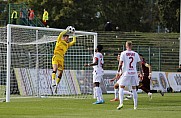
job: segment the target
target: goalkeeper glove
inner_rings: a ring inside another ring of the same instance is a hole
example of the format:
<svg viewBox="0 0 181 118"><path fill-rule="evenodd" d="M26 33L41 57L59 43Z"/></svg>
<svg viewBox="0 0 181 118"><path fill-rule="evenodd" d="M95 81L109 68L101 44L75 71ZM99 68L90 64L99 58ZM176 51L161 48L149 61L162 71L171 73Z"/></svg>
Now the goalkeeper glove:
<svg viewBox="0 0 181 118"><path fill-rule="evenodd" d="M68 32L70 30L70 26L69 25L66 29Z"/></svg>
<svg viewBox="0 0 181 118"><path fill-rule="evenodd" d="M75 36L75 30L73 33L73 36Z"/></svg>

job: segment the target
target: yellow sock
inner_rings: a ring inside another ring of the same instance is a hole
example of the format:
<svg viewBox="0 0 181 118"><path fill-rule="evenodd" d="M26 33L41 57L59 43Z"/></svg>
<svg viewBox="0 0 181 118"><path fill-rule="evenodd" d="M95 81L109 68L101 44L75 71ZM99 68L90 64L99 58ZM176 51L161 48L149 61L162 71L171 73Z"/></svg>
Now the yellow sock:
<svg viewBox="0 0 181 118"><path fill-rule="evenodd" d="M56 81L57 85L58 85L61 79L59 78L57 78Z"/></svg>
<svg viewBox="0 0 181 118"><path fill-rule="evenodd" d="M55 80L56 74L54 73L52 73L52 80Z"/></svg>

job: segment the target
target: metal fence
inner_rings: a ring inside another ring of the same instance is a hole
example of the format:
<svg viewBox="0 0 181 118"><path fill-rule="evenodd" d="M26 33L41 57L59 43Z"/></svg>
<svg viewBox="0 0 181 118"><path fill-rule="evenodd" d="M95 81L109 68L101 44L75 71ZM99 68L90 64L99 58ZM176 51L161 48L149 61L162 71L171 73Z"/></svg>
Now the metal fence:
<svg viewBox="0 0 181 118"><path fill-rule="evenodd" d="M176 46L174 47L161 47L141 46L137 46L132 49L141 54L142 54L146 61L148 63L152 66L152 70L155 71L169 71L173 72L176 71L177 68L179 64L179 50L178 45L180 44L176 44ZM123 51L124 49L124 44L123 46Z"/></svg>

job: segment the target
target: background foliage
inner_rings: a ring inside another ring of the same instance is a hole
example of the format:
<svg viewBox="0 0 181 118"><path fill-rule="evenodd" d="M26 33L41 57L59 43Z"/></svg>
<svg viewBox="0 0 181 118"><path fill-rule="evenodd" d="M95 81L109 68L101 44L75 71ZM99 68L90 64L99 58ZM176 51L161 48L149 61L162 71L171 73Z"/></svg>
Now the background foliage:
<svg viewBox="0 0 181 118"><path fill-rule="evenodd" d="M115 27L119 27L119 30L124 31L134 31L151 32L155 32L159 25L160 29L168 28L170 32L179 32L180 10L180 0L9 0L8 2L4 2L4 4L13 3L25 3L34 10L39 19L42 19L43 9L46 8L49 13L49 23L50 27L60 28L64 28L69 25L72 25L76 27L76 29L89 31L94 30L98 31L99 30L104 30L105 25L108 21L112 23L113 29L115 31ZM7 13L0 13L0 19L7 19ZM0 7L1 10L4 7Z"/></svg>

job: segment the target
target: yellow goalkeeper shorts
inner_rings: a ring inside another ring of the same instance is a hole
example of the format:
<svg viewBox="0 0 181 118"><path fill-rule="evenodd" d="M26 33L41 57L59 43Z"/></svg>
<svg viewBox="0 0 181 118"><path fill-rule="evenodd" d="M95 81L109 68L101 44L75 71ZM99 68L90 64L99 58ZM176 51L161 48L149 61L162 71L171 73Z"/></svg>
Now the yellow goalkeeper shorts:
<svg viewBox="0 0 181 118"><path fill-rule="evenodd" d="M58 65L58 70L64 70L64 58L62 56L58 55L54 55L52 58L52 66L54 64Z"/></svg>

